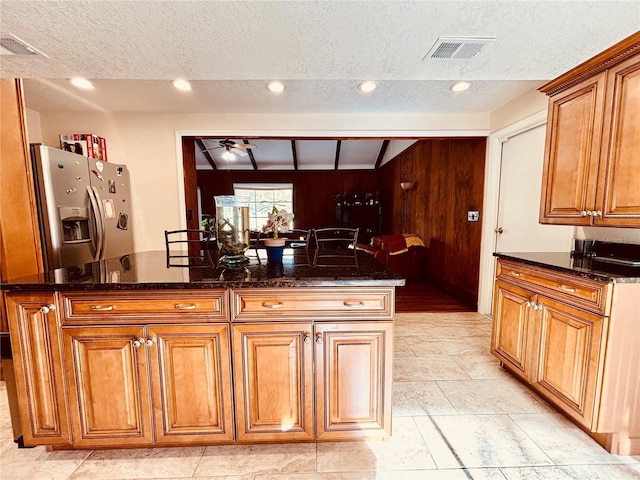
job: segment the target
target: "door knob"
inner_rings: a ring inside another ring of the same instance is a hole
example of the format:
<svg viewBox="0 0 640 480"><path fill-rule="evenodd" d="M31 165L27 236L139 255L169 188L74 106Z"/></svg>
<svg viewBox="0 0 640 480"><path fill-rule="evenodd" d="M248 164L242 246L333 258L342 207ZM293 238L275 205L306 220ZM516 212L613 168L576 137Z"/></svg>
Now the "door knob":
<svg viewBox="0 0 640 480"><path fill-rule="evenodd" d="M504 231L502 227L499 227L495 229L495 232L499 234L502 234L503 232Z"/></svg>

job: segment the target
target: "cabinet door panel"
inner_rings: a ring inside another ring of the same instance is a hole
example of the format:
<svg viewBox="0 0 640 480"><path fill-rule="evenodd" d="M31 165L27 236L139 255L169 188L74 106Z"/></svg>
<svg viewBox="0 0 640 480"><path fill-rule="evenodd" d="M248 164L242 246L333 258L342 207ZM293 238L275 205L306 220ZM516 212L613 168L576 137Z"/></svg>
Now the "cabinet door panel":
<svg viewBox="0 0 640 480"><path fill-rule="evenodd" d="M527 304L534 295L529 291L498 281L495 285L492 335L491 344L491 352L500 359L503 363L508 365L510 371L528 381L529 373L531 326L533 311Z"/></svg>
<svg viewBox="0 0 640 480"><path fill-rule="evenodd" d="M314 435L313 412L313 347L305 344L305 338L310 344L312 324L308 323L291 324L282 323L278 324L257 324L237 325L233 326L233 348L236 395L237 437L239 441L260 440L303 440L312 439Z"/></svg>
<svg viewBox="0 0 640 480"><path fill-rule="evenodd" d="M144 329L140 327L88 327L84 328L63 328L63 334L67 375L76 388L70 390L70 404L74 441L76 446L109 446L151 443L153 439L151 419L151 406L145 346L135 347L133 342L138 338L144 338Z"/></svg>
<svg viewBox="0 0 640 480"><path fill-rule="evenodd" d="M536 367L532 380L532 387L541 392L578 422L590 428L593 422L597 379L599 372L599 360L604 322L604 317L587 313L540 296L539 303L543 307L540 320L536 325L535 334L537 349L535 353Z"/></svg>
<svg viewBox="0 0 640 480"><path fill-rule="evenodd" d="M316 324L316 344L317 431L318 440L333 440L355 438L376 438L391 434L392 368L393 344L393 325L389 322L365 322L349 324Z"/></svg>
<svg viewBox="0 0 640 480"><path fill-rule="evenodd" d="M591 223L591 216L582 216L582 211L595 209L596 180L598 172L598 161L601 139L606 73L602 73L574 87L550 98L543 180L540 223L587 225Z"/></svg>
<svg viewBox="0 0 640 480"><path fill-rule="evenodd" d="M229 342L229 329L227 325L189 325L187 326L158 326L150 327L148 337L157 340L157 343L149 348L154 384L155 423L158 443L179 443L233 441L233 424Z"/></svg>
<svg viewBox="0 0 640 480"><path fill-rule="evenodd" d="M640 56L636 56L612 68L609 72L607 103L613 114L606 117L605 123L601 161L607 168L601 174L604 186L599 192L598 204L604 206L602 216L595 219L596 224L619 226L640 226L640 184L639 180L640 162Z"/></svg>
<svg viewBox="0 0 640 480"><path fill-rule="evenodd" d="M68 422L66 400L64 392L61 351L58 331L59 321L56 310L50 310L47 314L40 311L41 307L54 304L54 295L7 295L6 303L15 370L16 386L21 406L20 413L24 445L65 444L70 442L70 434Z"/></svg>

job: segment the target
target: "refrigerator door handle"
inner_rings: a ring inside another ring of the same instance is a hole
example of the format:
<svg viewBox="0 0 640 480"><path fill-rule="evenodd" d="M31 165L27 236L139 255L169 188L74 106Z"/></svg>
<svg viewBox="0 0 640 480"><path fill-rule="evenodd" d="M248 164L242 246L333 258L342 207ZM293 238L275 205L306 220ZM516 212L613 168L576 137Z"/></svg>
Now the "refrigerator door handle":
<svg viewBox="0 0 640 480"><path fill-rule="evenodd" d="M101 197L97 188L95 187L91 187L94 193L95 198L97 203L100 220L101 229L99 237L101 246L100 249L100 255L99 259L103 259L105 255L106 247L106 230L105 219L106 219Z"/></svg>
<svg viewBox="0 0 640 480"><path fill-rule="evenodd" d="M103 234L104 230L103 221L103 217L99 206L99 202L94 193L91 186L86 186L92 208L91 209L96 228L95 249L94 260L99 260L101 256L102 252Z"/></svg>

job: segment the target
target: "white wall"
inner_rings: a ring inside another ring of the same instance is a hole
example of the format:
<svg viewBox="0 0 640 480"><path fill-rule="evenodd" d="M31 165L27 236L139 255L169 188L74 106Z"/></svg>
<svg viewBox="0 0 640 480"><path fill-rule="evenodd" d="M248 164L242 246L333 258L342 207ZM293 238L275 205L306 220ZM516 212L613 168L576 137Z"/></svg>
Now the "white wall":
<svg viewBox="0 0 640 480"><path fill-rule="evenodd" d="M297 135L317 135L336 136L353 134L392 137L464 135L473 136L484 136L488 133L489 115L363 115L359 114L337 115L228 115L124 114L113 114L74 112L56 113L40 112L42 140L46 145L59 147L58 134L63 133L92 133L106 138L109 162L126 164L131 172L135 250L139 251L164 249L163 229L183 227L184 207L181 147L176 140L177 131L185 135L219 134L225 136L258 134L278 136Z"/></svg>

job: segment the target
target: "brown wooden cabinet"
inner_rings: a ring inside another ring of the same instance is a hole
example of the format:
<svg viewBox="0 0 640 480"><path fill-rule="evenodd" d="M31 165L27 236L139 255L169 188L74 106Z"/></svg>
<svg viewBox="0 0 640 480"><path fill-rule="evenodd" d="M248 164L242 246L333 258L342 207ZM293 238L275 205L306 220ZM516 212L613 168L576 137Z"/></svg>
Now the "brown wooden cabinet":
<svg viewBox="0 0 640 480"><path fill-rule="evenodd" d="M494 315L491 350L507 369L527 383L533 389L588 431L611 452L628 455L640 453L640 379L635 368L640 360L640 338L637 321L640 316L640 285L604 283L536 266L498 259L494 299Z"/></svg>
<svg viewBox="0 0 640 480"><path fill-rule="evenodd" d="M238 441L344 440L359 438L384 438L391 433L391 396L393 340L392 322L334 323L256 323L234 325L234 351Z"/></svg>
<svg viewBox="0 0 640 480"><path fill-rule="evenodd" d="M35 294L6 294L6 305L10 323L23 425L27 445L49 444L64 448L136 447L244 442L305 441L331 441L355 439L382 439L391 435L394 287L330 287L120 291L76 291Z"/></svg>
<svg viewBox="0 0 640 480"><path fill-rule="evenodd" d="M68 443L70 440L64 379L60 365L62 365L61 346L59 335L60 317L56 295L51 293L27 294L13 293L5 296L6 311L11 335L17 394L20 406L20 418L24 445L46 445Z"/></svg>
<svg viewBox="0 0 640 480"><path fill-rule="evenodd" d="M202 443L228 442L233 439L233 426L230 372L228 324L210 324L206 325L177 325L64 327L63 331L67 376L76 387L69 392L74 445L86 447L125 445Z"/></svg>
<svg viewBox="0 0 640 480"><path fill-rule="evenodd" d="M629 227L640 227L640 190L636 175L640 168L640 157L636 154L640 139L640 33L630 37L590 60L543 86L539 90L549 95L549 105L540 214L540 223L575 225L595 225Z"/></svg>
<svg viewBox="0 0 640 480"><path fill-rule="evenodd" d="M492 331L491 350L503 363L509 364L512 372L526 381L529 380L530 367L531 333L533 321L534 311L531 307L532 292L498 281L495 286L494 305L494 327Z"/></svg>
<svg viewBox="0 0 640 480"><path fill-rule="evenodd" d="M233 351L236 390L237 434L239 441L319 440L326 441L365 438L383 438L391 434L393 323L389 320L393 319L392 288L367 288L242 289L232 291Z"/></svg>

